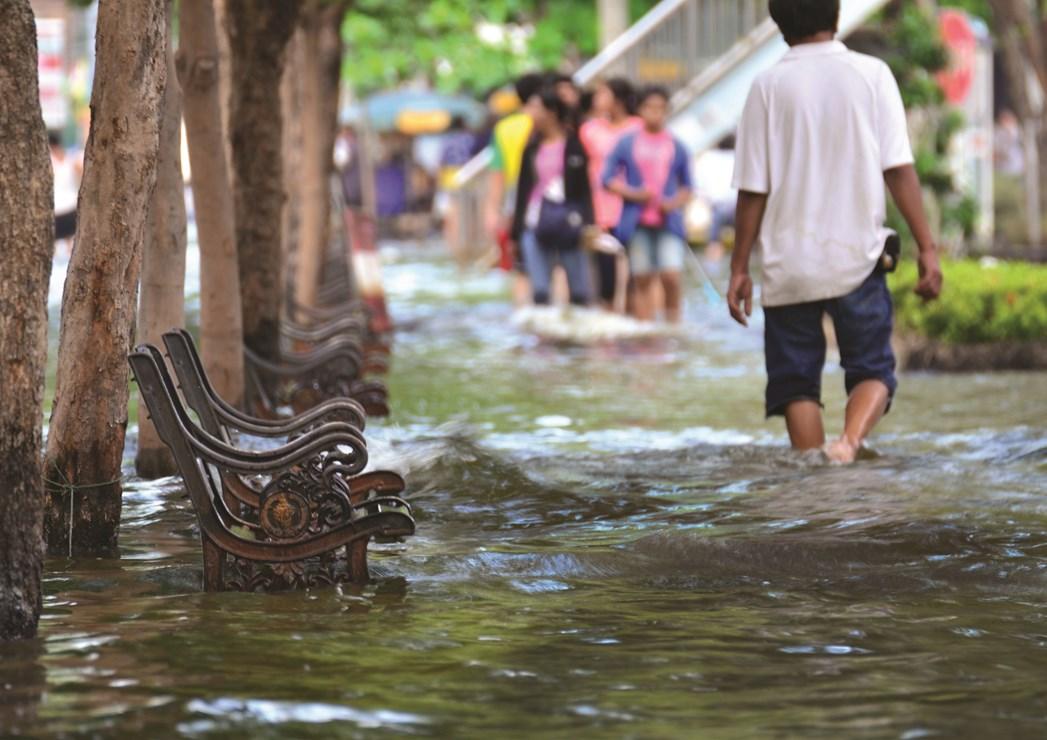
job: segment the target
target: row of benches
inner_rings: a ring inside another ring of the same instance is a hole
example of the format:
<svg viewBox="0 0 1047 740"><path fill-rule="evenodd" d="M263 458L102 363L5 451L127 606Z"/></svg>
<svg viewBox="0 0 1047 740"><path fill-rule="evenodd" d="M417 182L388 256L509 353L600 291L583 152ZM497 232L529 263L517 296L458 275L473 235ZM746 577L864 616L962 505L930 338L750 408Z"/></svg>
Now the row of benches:
<svg viewBox="0 0 1047 740"><path fill-rule="evenodd" d="M177 385L159 348L144 344L129 355L129 362L157 432L172 453L197 514L203 546L204 586L207 591L306 588L343 582L365 583L369 578L367 551L372 538L395 539L414 534L415 525L410 506L402 497L406 483L393 472L364 472L369 460L363 433L368 415L388 415L387 391L382 383L366 380L366 374L386 369L388 351L367 341L365 321L344 312L335 317L319 316L311 328L284 325L285 354L279 365L246 353L248 377L254 415L248 415L222 399L209 382L191 335L183 329L170 331L162 337ZM275 439L277 446L259 450L241 447L241 436ZM295 415L279 416L288 406Z"/></svg>

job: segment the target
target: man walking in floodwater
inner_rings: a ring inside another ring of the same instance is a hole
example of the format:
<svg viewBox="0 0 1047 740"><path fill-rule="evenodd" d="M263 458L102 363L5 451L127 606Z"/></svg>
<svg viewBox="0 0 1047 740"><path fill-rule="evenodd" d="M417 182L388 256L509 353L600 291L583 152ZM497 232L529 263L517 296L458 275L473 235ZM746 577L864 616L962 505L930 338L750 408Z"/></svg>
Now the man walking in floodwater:
<svg viewBox="0 0 1047 740"><path fill-rule="evenodd" d="M840 14L840 0L770 0L770 13L791 48L781 62L757 78L750 93L739 128L734 185L739 190L736 243L728 299L731 316L745 327L752 312L753 284L749 271L750 254L757 244L762 252L768 416L784 415L794 449L823 449L833 462L852 463L864 441L889 408L897 386L891 342L893 311L884 268L886 200L884 182L913 233L919 250L919 281L915 291L927 301L938 297L943 283L935 245L925 216L899 87L885 62L852 52L835 38ZM822 321L826 312L833 320L849 395L844 430L838 440L826 445L821 408L821 377L827 348Z"/></svg>

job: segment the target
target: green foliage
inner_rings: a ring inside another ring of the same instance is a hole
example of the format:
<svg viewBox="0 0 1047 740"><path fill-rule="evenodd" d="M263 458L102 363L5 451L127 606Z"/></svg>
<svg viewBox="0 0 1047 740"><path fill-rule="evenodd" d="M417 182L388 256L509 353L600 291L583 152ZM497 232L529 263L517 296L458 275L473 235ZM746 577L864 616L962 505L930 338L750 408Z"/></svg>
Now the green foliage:
<svg viewBox="0 0 1047 740"><path fill-rule="evenodd" d="M598 19L595 2L566 2L553 13L548 13L535 23L535 33L530 44L530 53L541 69L554 69L561 65L566 52L574 52L586 57L594 55L599 49Z"/></svg>
<svg viewBox="0 0 1047 740"><path fill-rule="evenodd" d="M934 211L939 215L941 231L960 237L969 237L975 232L978 210L976 203L969 195L958 191L951 165L951 147L955 136L964 128L963 113L946 107L943 93L935 75L947 67L949 59L935 17L911 2L881 19L881 30L890 49L885 58L897 78L903 99L916 124L913 139L915 166L922 183L934 200ZM909 234L898 211L890 207L888 223L902 235ZM977 2L965 3L973 7Z"/></svg>
<svg viewBox="0 0 1047 740"><path fill-rule="evenodd" d="M342 32L347 45L343 76L362 94L422 78L440 90L478 93L508 81L528 70L560 67L565 59L590 57L596 53L598 45L596 3L591 0L561 0L555 3L537 0L356 0L346 17ZM483 42L476 32L480 24L494 24L512 33L501 42ZM631 0L630 10L636 18L654 6L655 0Z"/></svg>
<svg viewBox="0 0 1047 740"><path fill-rule="evenodd" d="M1021 262L996 262L984 264L975 260L947 261L943 266L946 283L941 300L928 304L911 292L917 281L917 266L911 261L903 262L898 271L891 279L891 289L894 297L898 326L926 337L956 344L1008 340L1030 340L1047 338L1047 266Z"/></svg>
<svg viewBox="0 0 1047 740"><path fill-rule="evenodd" d="M886 60L897 78L907 107L924 107L942 104L944 97L933 76L948 65L948 56L934 18L917 6L911 4L905 6L900 14L886 28L892 51Z"/></svg>
<svg viewBox="0 0 1047 740"><path fill-rule="evenodd" d="M939 0L940 7L955 7L966 11L973 16L980 18L991 25L993 18L993 12L989 0Z"/></svg>

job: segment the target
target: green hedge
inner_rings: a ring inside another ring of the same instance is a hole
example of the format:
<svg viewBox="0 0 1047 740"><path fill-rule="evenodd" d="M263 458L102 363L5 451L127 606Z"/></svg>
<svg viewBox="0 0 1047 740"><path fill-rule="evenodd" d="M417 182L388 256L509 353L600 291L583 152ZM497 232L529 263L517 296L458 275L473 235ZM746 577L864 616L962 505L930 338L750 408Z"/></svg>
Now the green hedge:
<svg viewBox="0 0 1047 740"><path fill-rule="evenodd" d="M941 299L928 305L912 292L917 280L917 268L912 260L906 259L889 281L895 302L898 327L932 339L958 344L994 341L1047 339L1047 266L1021 262L971 261L947 261L943 263L945 286Z"/></svg>

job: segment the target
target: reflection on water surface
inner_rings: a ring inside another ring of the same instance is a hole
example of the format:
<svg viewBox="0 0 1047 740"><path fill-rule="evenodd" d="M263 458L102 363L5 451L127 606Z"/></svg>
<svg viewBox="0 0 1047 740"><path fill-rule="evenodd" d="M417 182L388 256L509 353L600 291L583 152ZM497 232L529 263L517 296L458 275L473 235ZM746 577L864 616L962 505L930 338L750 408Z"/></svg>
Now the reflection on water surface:
<svg viewBox="0 0 1047 740"><path fill-rule="evenodd" d="M400 323L391 382L395 417L368 429L374 461L408 475L420 533L404 545L378 545L372 561L379 580L366 588L272 595L202 594L193 513L176 480L132 484L127 491L120 561L50 561L41 640L0 649L0 726L15 734L351 737L378 734L464 737L583 733L587 736L1042 737L1047 731L1047 503L1047 375L906 376L895 409L874 442L874 454L853 468L834 468L784 450L783 430L762 420L760 334L736 329L694 289L687 333L584 348L551 346L512 326L498 277L458 278L448 264L408 251L388 270L388 285ZM827 381L833 421L842 411L842 376L834 369Z"/></svg>

